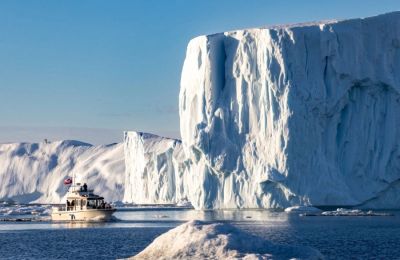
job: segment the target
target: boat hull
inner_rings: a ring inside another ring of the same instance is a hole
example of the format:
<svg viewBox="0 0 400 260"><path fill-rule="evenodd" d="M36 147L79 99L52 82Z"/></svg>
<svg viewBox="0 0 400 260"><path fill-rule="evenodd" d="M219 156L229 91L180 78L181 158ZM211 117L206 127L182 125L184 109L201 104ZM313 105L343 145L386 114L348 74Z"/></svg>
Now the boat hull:
<svg viewBox="0 0 400 260"><path fill-rule="evenodd" d="M63 211L59 211L56 209L52 211L51 215L52 221L88 221L86 222L93 221L110 221L112 218L112 214L117 210L113 209L101 209L81 210Z"/></svg>

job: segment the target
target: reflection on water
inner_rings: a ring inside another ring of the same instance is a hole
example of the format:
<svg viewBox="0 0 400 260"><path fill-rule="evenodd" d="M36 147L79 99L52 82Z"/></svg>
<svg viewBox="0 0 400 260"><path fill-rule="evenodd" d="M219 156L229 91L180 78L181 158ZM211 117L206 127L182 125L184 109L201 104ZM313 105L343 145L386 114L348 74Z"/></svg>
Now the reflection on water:
<svg viewBox="0 0 400 260"><path fill-rule="evenodd" d="M51 224L51 228L91 228L99 228L104 227L108 224L107 223L101 222L69 222L65 223L53 223Z"/></svg>
<svg viewBox="0 0 400 260"><path fill-rule="evenodd" d="M287 220L288 215L281 212L277 212L266 210L214 210L210 211L192 210L163 210L153 209L155 210L137 211L132 212L130 211L118 211L114 214L118 219L126 221L169 221L173 220L186 221L192 220L215 221L247 221L251 220L256 221L266 221L281 222Z"/></svg>

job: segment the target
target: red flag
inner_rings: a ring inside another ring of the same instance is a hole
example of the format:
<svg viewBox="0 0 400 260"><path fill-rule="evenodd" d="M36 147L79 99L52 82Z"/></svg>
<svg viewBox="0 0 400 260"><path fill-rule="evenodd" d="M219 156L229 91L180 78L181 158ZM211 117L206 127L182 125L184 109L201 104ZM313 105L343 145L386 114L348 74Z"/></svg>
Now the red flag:
<svg viewBox="0 0 400 260"><path fill-rule="evenodd" d="M72 184L72 178L68 178L64 180L64 185L67 185Z"/></svg>

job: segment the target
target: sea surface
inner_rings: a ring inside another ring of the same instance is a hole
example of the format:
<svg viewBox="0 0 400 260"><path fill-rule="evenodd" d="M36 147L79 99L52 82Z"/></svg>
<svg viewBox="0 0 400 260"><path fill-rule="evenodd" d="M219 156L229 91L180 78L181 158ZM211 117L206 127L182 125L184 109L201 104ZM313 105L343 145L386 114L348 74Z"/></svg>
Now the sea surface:
<svg viewBox="0 0 400 260"><path fill-rule="evenodd" d="M114 259L130 257L141 251L159 235L186 221L194 219L203 220L209 222L229 222L246 231L280 244L304 245L316 248L328 259L400 259L400 212L391 212L393 216L354 217L314 216L303 217L298 214L264 210L235 210L213 211L198 211L190 209L168 208L122 208L115 213L117 220L107 223L52 223L44 213L33 217L42 221L15 221L16 220L26 220L28 214L25 210L23 215L13 214L8 214L0 208L0 219L9 218L13 221L0 221L0 259Z"/></svg>

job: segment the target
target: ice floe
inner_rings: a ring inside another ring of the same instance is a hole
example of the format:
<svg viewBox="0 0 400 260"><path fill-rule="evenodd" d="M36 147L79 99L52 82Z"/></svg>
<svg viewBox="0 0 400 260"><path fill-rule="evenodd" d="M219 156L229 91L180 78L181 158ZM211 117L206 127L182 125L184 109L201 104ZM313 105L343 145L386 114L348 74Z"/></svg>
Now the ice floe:
<svg viewBox="0 0 400 260"><path fill-rule="evenodd" d="M315 207L309 206L293 206L285 209L285 212L292 213L318 213L323 211Z"/></svg>
<svg viewBox="0 0 400 260"><path fill-rule="evenodd" d="M371 210L365 211L358 209L354 209L337 208L337 209L332 211L314 212L306 212L299 215L304 216L355 216L359 217L366 216L393 216L393 214L392 213L382 212L376 212Z"/></svg>

